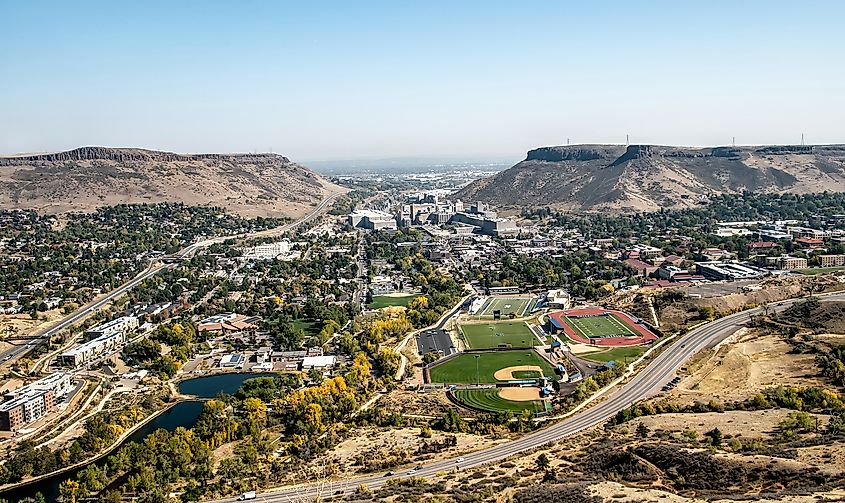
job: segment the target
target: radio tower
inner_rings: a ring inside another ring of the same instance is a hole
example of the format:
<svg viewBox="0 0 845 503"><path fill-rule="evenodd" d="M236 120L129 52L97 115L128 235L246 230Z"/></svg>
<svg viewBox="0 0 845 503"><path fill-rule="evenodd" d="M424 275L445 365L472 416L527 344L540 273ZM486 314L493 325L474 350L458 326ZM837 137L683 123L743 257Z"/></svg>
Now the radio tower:
<svg viewBox="0 0 845 503"><path fill-rule="evenodd" d="M626 147L630 146L629 145L629 134L626 134Z"/></svg>
<svg viewBox="0 0 845 503"><path fill-rule="evenodd" d="M802 133L801 136L801 145L802 147L805 146L804 139L804 133Z"/></svg>
<svg viewBox="0 0 845 503"><path fill-rule="evenodd" d="M732 139L732 147L735 147L735 136L733 136Z"/></svg>

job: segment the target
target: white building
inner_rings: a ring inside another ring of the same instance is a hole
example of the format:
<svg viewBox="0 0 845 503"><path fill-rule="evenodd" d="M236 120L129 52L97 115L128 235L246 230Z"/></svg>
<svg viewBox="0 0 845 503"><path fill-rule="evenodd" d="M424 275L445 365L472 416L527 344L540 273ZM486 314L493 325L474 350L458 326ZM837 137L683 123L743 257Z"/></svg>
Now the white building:
<svg viewBox="0 0 845 503"><path fill-rule="evenodd" d="M325 356L308 356L302 359L301 366L302 370L317 369L326 370L334 368L336 361L336 357L331 355Z"/></svg>
<svg viewBox="0 0 845 503"><path fill-rule="evenodd" d="M248 260L270 260L275 259L281 256L286 256L290 254L291 248L291 243L286 240L262 244L249 248L244 248L242 256Z"/></svg>
<svg viewBox="0 0 845 503"><path fill-rule="evenodd" d="M90 340L105 336L109 336L115 334L120 334L123 338L132 331L137 329L139 325L138 318L130 316L125 316L114 319L91 328L85 331L84 336L85 340Z"/></svg>
<svg viewBox="0 0 845 503"><path fill-rule="evenodd" d="M396 230L397 226L396 219L388 213L374 210L356 210L348 215L347 219L347 223L353 227L374 230Z"/></svg>
<svg viewBox="0 0 845 503"><path fill-rule="evenodd" d="M548 307L553 308L568 309L571 305L571 298L569 293L563 289L556 289L554 290L549 290L546 295L546 302Z"/></svg>

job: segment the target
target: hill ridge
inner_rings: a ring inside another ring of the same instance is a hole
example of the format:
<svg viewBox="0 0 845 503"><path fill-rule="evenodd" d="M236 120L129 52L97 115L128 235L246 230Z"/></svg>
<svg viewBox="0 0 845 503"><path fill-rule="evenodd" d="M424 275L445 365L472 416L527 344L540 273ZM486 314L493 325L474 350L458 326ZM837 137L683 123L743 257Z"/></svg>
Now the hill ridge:
<svg viewBox="0 0 845 503"><path fill-rule="evenodd" d="M747 191L808 193L827 191L845 191L845 144L688 147L645 144L620 145L616 144L579 144L575 145L541 147L530 150L522 162L491 177L473 182L456 193L454 197L465 200L481 200L505 209L544 206L550 206L577 211L630 212L689 207L705 201L711 195Z"/></svg>

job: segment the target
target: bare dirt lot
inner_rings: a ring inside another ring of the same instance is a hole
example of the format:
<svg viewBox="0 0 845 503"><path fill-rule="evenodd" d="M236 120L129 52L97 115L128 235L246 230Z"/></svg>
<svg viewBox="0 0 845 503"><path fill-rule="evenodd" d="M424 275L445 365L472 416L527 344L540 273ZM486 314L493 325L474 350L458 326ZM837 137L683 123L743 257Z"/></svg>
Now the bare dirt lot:
<svg viewBox="0 0 845 503"><path fill-rule="evenodd" d="M734 335L736 342L722 345L717 351L696 365L691 365L692 374L685 377L675 389L668 393L668 398L681 403L689 403L714 399L722 401L743 400L766 388L774 386L813 386L823 384L815 375L817 371L813 354L789 354L791 346L776 335L761 335L755 330L741 329Z"/></svg>

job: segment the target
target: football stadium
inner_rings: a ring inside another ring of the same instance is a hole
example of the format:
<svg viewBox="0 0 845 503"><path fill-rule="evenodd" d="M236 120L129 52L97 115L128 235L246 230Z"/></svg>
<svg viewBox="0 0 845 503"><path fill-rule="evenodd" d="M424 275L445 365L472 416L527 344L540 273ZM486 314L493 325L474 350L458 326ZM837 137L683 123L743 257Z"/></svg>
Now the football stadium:
<svg viewBox="0 0 845 503"><path fill-rule="evenodd" d="M548 314L552 330L562 331L568 338L577 343L599 346L631 346L651 343L658 337L637 320L623 312L598 308L584 308L556 312Z"/></svg>
<svg viewBox="0 0 845 503"><path fill-rule="evenodd" d="M536 299L528 296L522 296L520 297L491 297L487 299L481 307L474 315L480 318L489 319L494 319L497 315L502 318L515 317L523 317L530 313L533 308L536 304Z"/></svg>
<svg viewBox="0 0 845 503"><path fill-rule="evenodd" d="M474 349L509 347L518 348L527 348L541 344L536 338L530 328L523 321L515 321L511 322L503 321L504 322L470 323L460 324L459 329L468 347Z"/></svg>

